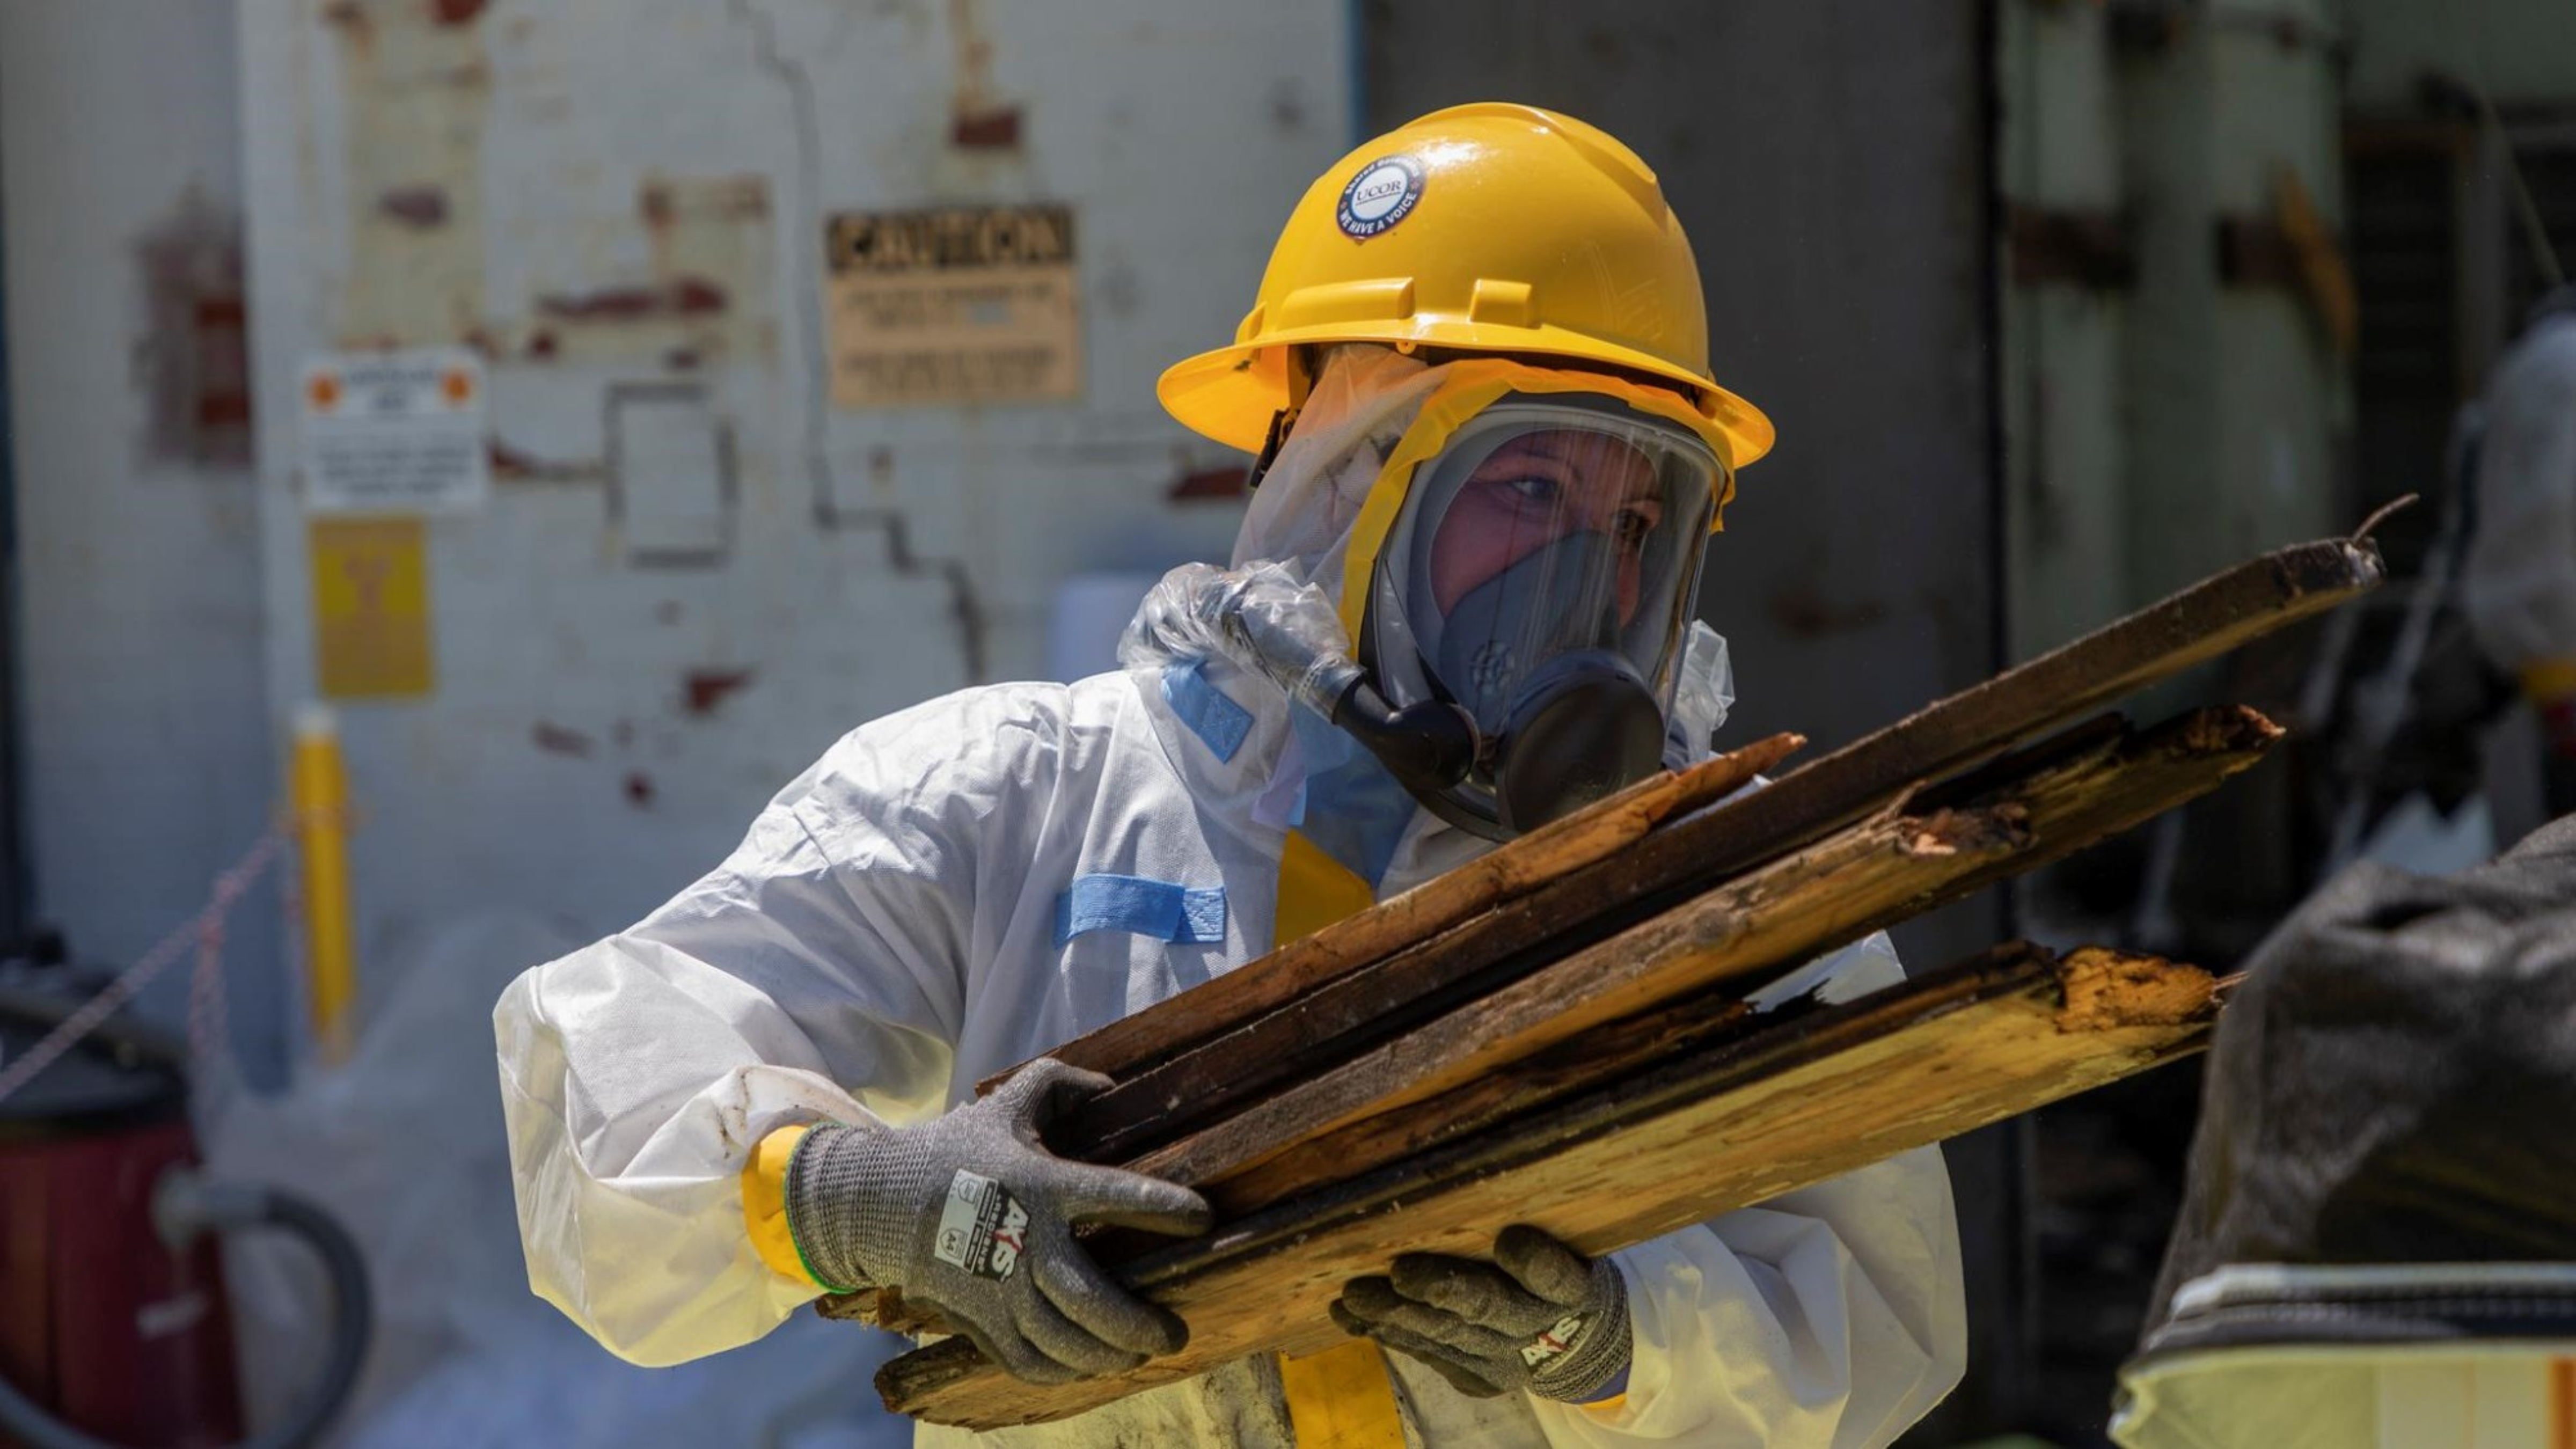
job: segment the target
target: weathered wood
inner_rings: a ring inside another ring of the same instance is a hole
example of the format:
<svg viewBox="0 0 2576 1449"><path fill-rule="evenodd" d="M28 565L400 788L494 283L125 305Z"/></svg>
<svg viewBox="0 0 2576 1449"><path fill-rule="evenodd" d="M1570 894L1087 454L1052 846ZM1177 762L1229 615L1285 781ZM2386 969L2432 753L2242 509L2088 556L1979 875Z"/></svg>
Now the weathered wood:
<svg viewBox="0 0 2576 1449"><path fill-rule="evenodd" d="M1112 1074L1133 1072L1175 1049L1284 1004L1351 969L1411 945L1549 882L1615 855L1668 819L1713 805L1775 767L1805 744L1803 735L1777 734L1678 772L1662 772L1591 807L1504 845L1487 855L1283 947L1250 967L1229 973L1083 1036L1051 1053L1070 1064ZM1010 1074L1006 1071L981 1084L986 1091Z"/></svg>
<svg viewBox="0 0 2576 1449"><path fill-rule="evenodd" d="M1349 1278L1381 1270L1400 1251L1485 1255L1500 1225L1531 1222L1590 1254L1610 1251L1802 1188L2199 1050L2218 1008L2218 985L2190 967L2090 950L2060 961L2022 945L1919 977L1841 1007L1793 1011L1756 1032L1678 1057L1505 1126L1419 1154L1325 1191L1293 1199L1122 1266L1119 1276L1190 1322L1189 1346L1124 1377L1049 1388L1016 1382L956 1339L895 1359L877 1377L889 1409L979 1430L1048 1421L1260 1351L1308 1352L1338 1339L1323 1310Z"/></svg>
<svg viewBox="0 0 2576 1449"><path fill-rule="evenodd" d="M2039 660L1934 706L1786 778L1777 786L1654 835L1657 816L1633 797L1671 788L1659 779L1602 808L1618 825L1578 817L1557 827L1558 837L1615 843L1585 867L1583 848L1549 860L1549 868L1435 886L1356 920L1340 938L1322 935L1059 1050L1066 1058L1130 1077L1162 1065L1164 1075L1095 1103L1102 1116L1086 1124L1097 1154L1115 1158L1188 1125L1172 1108L1187 1103L1199 1125L1222 1116L1279 1076L1342 1060L1481 991L1667 910L1704 884L1795 847L1886 802L1921 778L1950 772L2113 698L2321 610L2378 582L2378 556L2360 541L2331 541L2282 551L2213 578ZM1915 847L1947 850L1975 818L1939 815L1920 799ZM1247 1202L1283 1189L1285 1166L1239 1187ZM1472 1112L1436 1130L1459 1131Z"/></svg>
<svg viewBox="0 0 2576 1449"><path fill-rule="evenodd" d="M2364 542L2335 540L2281 550L2219 575L1791 772L1768 788L1644 834L1626 849L1463 920L1444 934L1374 958L1292 947L1059 1049L1070 1059L1122 1078L1121 1085L1086 1104L1067 1126L1063 1140L1096 1143L1105 1161L1140 1153L1190 1124L1219 1118L1284 1081L1350 1058L1473 995L1659 915L1710 884L1806 844L1931 779L1965 768L2120 696L2350 598L2380 581L2378 554Z"/></svg>
<svg viewBox="0 0 2576 1449"><path fill-rule="evenodd" d="M814 1301L817 1315L834 1320L857 1322L907 1336L953 1333L953 1329L937 1311L909 1303L897 1289L870 1287L848 1294L826 1295Z"/></svg>
<svg viewBox="0 0 2576 1449"><path fill-rule="evenodd" d="M2096 734L2072 753L2045 749L2017 771L2001 763L1974 794L1924 810L1887 813L1769 863L1641 926L1534 971L1322 1073L1273 1092L1232 1115L1131 1161L1135 1169L1194 1186L1218 1183L1297 1146L1475 1082L1518 1060L1612 1022L1729 981L1743 987L1765 970L1782 970L1996 881L2078 850L2206 792L2260 759L2282 733L2256 711L2232 706L2193 712L2142 734ZM1271 1173L1258 1201L1312 1181ZM1059 1141L1057 1150L1089 1156L1093 1143ZM1357 1153L1364 1144L1346 1135L1341 1145Z"/></svg>
<svg viewBox="0 0 2576 1449"><path fill-rule="evenodd" d="M1581 1090L1596 1087L1675 1054L1747 1029L1757 1016L1741 996L1722 985L1595 1028L1511 1062L1405 1109L1365 1116L1343 1128L1313 1136L1203 1189L1222 1220L1229 1220L1520 1117Z"/></svg>
<svg viewBox="0 0 2576 1449"><path fill-rule="evenodd" d="M2137 735L2109 716L1984 766L1714 890L1691 904L1468 1003L1423 1027L1144 1155L1122 1159L1095 1141L1058 1137L1057 1151L1110 1161L1200 1187L1229 1219L1541 1109L1558 1098L1608 1082L1674 1050L1717 1037L1746 1014L1739 998L1761 980L1884 926L2081 848L2206 791L2259 759L2281 733L2254 710L2202 709ZM900 1329L932 1325L901 1307L846 1298L826 1311ZM1116 1235L1098 1244L1112 1258L1150 1248L1150 1239Z"/></svg>
<svg viewBox="0 0 2576 1449"><path fill-rule="evenodd" d="M1417 888L1322 929L1264 959L1262 972L1232 972L1069 1044L1056 1054L1078 1066L1142 1058L1155 1040L1188 1038L1201 1023L1245 1016L1282 1004L1309 985L1428 937L1572 871L1614 855L1666 820L1709 807L1753 782L1805 745L1804 736L1782 732L1676 772L1661 772L1572 817L1550 824ZM936 1313L909 1305L893 1290L869 1288L816 1301L824 1317L871 1324L900 1334L945 1331ZM1011 1074L1006 1070L978 1084L987 1093Z"/></svg>

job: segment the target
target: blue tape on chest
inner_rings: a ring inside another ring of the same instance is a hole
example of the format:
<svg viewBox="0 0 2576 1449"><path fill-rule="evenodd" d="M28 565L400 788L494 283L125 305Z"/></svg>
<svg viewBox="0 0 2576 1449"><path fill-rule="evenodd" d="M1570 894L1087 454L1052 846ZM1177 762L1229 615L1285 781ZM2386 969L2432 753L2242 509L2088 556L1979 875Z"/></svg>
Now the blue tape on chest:
<svg viewBox="0 0 2576 1449"><path fill-rule="evenodd" d="M1401 784L1348 733L1299 704L1289 711L1307 773L1295 823L1312 842L1375 889L1384 879L1393 857L1419 806Z"/></svg>
<svg viewBox="0 0 2576 1449"><path fill-rule="evenodd" d="M1186 944L1220 944L1225 939L1226 907L1224 887L1192 889L1173 883L1132 876L1101 874L1079 877L1057 899L1056 943L1060 946L1079 935L1098 930L1116 930L1168 942Z"/></svg>
<svg viewBox="0 0 2576 1449"><path fill-rule="evenodd" d="M1220 762L1229 762L1249 733L1253 715L1204 679L1201 660L1169 665L1161 675L1161 693L1174 715L1216 755Z"/></svg>

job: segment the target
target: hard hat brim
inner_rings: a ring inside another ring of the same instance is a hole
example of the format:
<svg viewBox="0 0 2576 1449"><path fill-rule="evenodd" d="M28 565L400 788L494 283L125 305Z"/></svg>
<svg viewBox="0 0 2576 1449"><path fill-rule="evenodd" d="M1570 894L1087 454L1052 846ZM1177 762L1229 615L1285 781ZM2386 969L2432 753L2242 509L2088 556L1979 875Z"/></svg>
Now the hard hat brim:
<svg viewBox="0 0 2576 1449"><path fill-rule="evenodd" d="M1177 421L1206 437L1244 452L1260 452L1275 416L1289 402L1284 350L1295 345L1359 341L1562 359L1579 369L1583 362L1607 364L1665 380L1687 393L1731 467L1741 469L1769 452L1776 437L1772 423L1758 408L1708 379L1655 356L1565 329L1418 319L1374 334L1344 323L1266 332L1253 340L1203 352L1173 365L1157 380L1157 397Z"/></svg>

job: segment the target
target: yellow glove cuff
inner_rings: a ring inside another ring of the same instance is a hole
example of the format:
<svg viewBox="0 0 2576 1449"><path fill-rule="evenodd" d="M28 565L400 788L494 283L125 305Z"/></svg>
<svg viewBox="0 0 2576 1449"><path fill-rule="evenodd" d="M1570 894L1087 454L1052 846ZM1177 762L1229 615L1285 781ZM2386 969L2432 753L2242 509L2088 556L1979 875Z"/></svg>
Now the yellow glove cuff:
<svg viewBox="0 0 2576 1449"><path fill-rule="evenodd" d="M2520 682L2525 696L2536 703L2543 703L2576 695L2576 658L2553 658L2526 663L2520 670Z"/></svg>
<svg viewBox="0 0 2576 1449"><path fill-rule="evenodd" d="M761 1260L776 1273L803 1283L825 1287L806 1267L791 1233L786 1208L787 1174L796 1147L810 1128L804 1124L776 1129L758 1142L740 1177L746 1231Z"/></svg>

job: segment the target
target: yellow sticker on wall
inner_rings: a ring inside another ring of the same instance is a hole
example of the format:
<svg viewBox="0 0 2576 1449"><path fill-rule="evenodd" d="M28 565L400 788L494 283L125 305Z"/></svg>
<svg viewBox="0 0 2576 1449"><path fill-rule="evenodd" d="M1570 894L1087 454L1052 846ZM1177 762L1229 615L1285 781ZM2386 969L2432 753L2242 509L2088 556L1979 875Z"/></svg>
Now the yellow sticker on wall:
<svg viewBox="0 0 2576 1449"><path fill-rule="evenodd" d="M417 518L314 518L308 522L319 694L334 699L423 696L433 692L434 673L424 521Z"/></svg>

